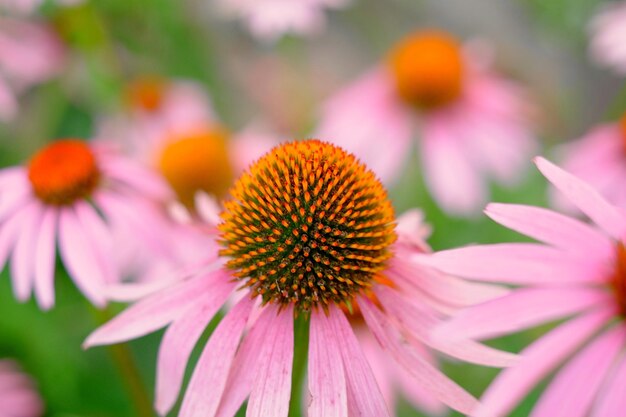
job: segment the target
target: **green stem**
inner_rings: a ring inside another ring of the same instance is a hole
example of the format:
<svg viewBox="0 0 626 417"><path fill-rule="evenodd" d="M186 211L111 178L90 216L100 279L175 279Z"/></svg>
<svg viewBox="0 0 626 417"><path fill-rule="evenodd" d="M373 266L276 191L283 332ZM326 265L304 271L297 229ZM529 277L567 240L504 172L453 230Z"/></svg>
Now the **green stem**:
<svg viewBox="0 0 626 417"><path fill-rule="evenodd" d="M304 384L305 373L308 355L309 325L309 319L299 315L295 322L294 345L294 357L292 379L292 394L290 404L289 416L295 416L302 415L303 407L303 393L302 391Z"/></svg>
<svg viewBox="0 0 626 417"><path fill-rule="evenodd" d="M153 405L147 392L138 368L132 354L131 350L127 344L123 343L122 344L110 345L106 347L120 374L128 392L135 409L137 417L154 417ZM95 315L99 325L101 325L110 320L114 315L109 308L102 310L96 310Z"/></svg>

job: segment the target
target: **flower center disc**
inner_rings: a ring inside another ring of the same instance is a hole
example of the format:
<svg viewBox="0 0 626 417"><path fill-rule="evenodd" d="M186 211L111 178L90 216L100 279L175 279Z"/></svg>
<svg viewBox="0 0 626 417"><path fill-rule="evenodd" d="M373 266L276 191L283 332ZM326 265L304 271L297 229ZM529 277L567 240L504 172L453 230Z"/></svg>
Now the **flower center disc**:
<svg viewBox="0 0 626 417"><path fill-rule="evenodd" d="M233 169L230 162L227 145L228 132L219 128L213 128L194 132L171 139L162 151L158 163L159 169L176 193L180 201L189 207L193 207L195 194L200 190L219 197L224 196L233 181Z"/></svg>
<svg viewBox="0 0 626 417"><path fill-rule="evenodd" d="M462 89L464 66L460 46L458 42L446 33L434 31L415 33L399 43L391 52L388 63L395 82L396 89L401 98L407 102L421 109L431 109L443 106L455 100L460 96Z"/></svg>
<svg viewBox="0 0 626 417"><path fill-rule="evenodd" d="M278 146L255 163L235 184L231 190L232 200L226 201L220 228L224 248L220 254L230 258L227 264L237 278L241 280L266 302L293 303L297 309L306 311L319 305L324 307L333 302L341 305L349 301L360 292L370 287L374 278L384 267L391 254L389 247L395 240L394 213L386 192L374 174L354 157L336 146L316 140L307 140Z"/></svg>
<svg viewBox="0 0 626 417"><path fill-rule="evenodd" d="M157 77L146 77L133 81L128 87L126 91L126 98L129 104L132 108L139 109L149 112L153 112L157 110L161 107L167 88L167 82Z"/></svg>
<svg viewBox="0 0 626 417"><path fill-rule="evenodd" d="M36 196L46 203L56 205L68 205L79 199L87 198L92 192L99 182L100 174L93 153L85 143L79 140L68 139L55 142L49 145L33 156L28 167L28 176Z"/></svg>
<svg viewBox="0 0 626 417"><path fill-rule="evenodd" d="M619 311L622 316L626 317L626 247L621 243L617 245L616 262L614 273L610 283L618 305Z"/></svg>

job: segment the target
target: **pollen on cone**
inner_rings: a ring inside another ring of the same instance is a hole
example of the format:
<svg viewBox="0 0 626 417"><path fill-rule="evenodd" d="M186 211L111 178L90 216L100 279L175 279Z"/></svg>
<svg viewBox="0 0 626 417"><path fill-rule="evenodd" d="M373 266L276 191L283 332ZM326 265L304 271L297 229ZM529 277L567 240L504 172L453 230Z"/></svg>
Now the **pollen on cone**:
<svg viewBox="0 0 626 417"><path fill-rule="evenodd" d="M234 274L266 302L293 303L302 311L318 305L342 304L372 285L374 278L384 267L391 254L389 247L395 240L394 213L385 190L374 174L352 155L333 145L315 139L278 146L257 162L235 184L231 190L232 199L226 202L220 227L223 247L221 254L229 258L228 266Z"/></svg>

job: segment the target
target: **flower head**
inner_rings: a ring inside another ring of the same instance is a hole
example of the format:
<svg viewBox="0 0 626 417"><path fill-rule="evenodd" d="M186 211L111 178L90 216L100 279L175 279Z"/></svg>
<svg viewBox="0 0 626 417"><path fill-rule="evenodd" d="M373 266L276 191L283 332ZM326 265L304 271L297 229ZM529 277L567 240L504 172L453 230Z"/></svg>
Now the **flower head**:
<svg viewBox="0 0 626 417"><path fill-rule="evenodd" d="M309 416L343 415L389 415L388 407L348 317L362 316L359 326L367 325L385 350L428 395L462 412L469 412L476 404L472 397L437 370L425 351L431 347L458 358L495 366L507 366L515 360L512 356L466 340L451 345L439 344L429 338L429 332L444 315L460 306L502 295L503 290L486 285L467 284L411 263L409 255L428 250L422 239L423 227L411 214L398 220L397 225L385 191L375 175L352 155L331 144L312 139L278 146L250 167L233 186L213 237L222 247L219 258L208 263L190 278L141 300L87 338L86 346L109 344L138 337L169 325L160 348L157 375L156 409L165 415L176 401L190 353L210 321L230 296L237 299L211 336L194 371L179 416L233 416L249 395L247 415L287 417L291 388L295 316L302 317L309 325L308 385L311 396Z"/></svg>
<svg viewBox="0 0 626 417"><path fill-rule="evenodd" d="M620 75L626 75L626 53L621 46L626 40L626 2L620 1L604 7L592 20L589 28L591 37L590 44L590 53L593 59L599 64L610 68Z"/></svg>
<svg viewBox="0 0 626 417"><path fill-rule="evenodd" d="M275 40L285 34L291 33L303 36L310 35L321 31L325 27L324 8L339 8L345 6L349 1L342 0L220 0L219 7L225 15L243 20L250 32L256 37L262 40L269 41Z"/></svg>
<svg viewBox="0 0 626 417"><path fill-rule="evenodd" d="M44 409L43 402L36 390L33 382L30 377L23 373L14 361L7 359L2 359L0 362L0 417L39 417L43 415Z"/></svg>
<svg viewBox="0 0 626 417"><path fill-rule="evenodd" d="M9 121L15 117L18 110L17 97L29 88L46 81L59 73L62 67L64 56L64 51L60 41L55 33L43 23L13 18L0 17L0 121Z"/></svg>
<svg viewBox="0 0 626 417"><path fill-rule="evenodd" d="M436 253L420 261L443 271L474 280L505 283L519 286L508 295L464 310L436 331L439 338L451 340L457 337L485 339L564 319L564 323L544 335L521 352L522 359L518 365L502 372L484 395L482 405L471 414L476 417L505 416L539 381L556 370L556 375L535 406L532 416L588 416L616 417L622 415L624 406L623 385L626 380L626 363L621 353L626 346L625 309L625 262L626 216L622 210L606 202L591 186L542 158L535 160L543 175L595 224L590 225L546 209L528 206L493 204L488 206L486 213L498 223L536 239L542 243L513 243L473 246Z"/></svg>
<svg viewBox="0 0 626 417"><path fill-rule="evenodd" d="M536 144L531 132L531 107L524 92L516 83L504 79L492 72L489 48L476 42L463 45L452 36L444 32L431 30L411 34L394 46L383 64L332 97L324 108L318 133L361 157L387 183L391 183L398 177L407 157L416 125L419 131L419 146L425 180L434 198L443 209L454 214L470 214L477 211L485 202L487 191L482 176L486 174L501 182L509 184L520 178L519 174Z"/></svg>
<svg viewBox="0 0 626 417"><path fill-rule="evenodd" d="M611 203L626 208L626 194L619 185L626 177L626 114L617 121L597 126L575 142L564 145L561 150L562 165L564 169L590 184ZM573 211L577 208L559 193L552 193L553 201L558 208L569 211Z"/></svg>
<svg viewBox="0 0 626 417"><path fill-rule="evenodd" d="M113 138L131 156L143 162L163 178L175 192L178 202L193 210L195 195L200 192L222 198L232 184L234 177L249 165L252 161L271 148L277 142L273 137L248 131L232 133L217 120L209 98L200 86L192 82L172 81L157 77L144 77L136 80L128 86L126 97L129 113L103 119L100 128L99 137L108 142Z"/></svg>
<svg viewBox="0 0 626 417"><path fill-rule="evenodd" d="M99 306L104 304L103 286L119 280L116 265L112 262L111 231L113 225L135 231L135 240L141 235L144 244L156 246L163 243L163 238L158 238L159 212L154 203L168 198L168 190L157 178L120 156L77 139L66 139L51 143L35 154L26 166L9 168L0 171L0 265L4 265L10 256L12 278L17 299L26 300L33 290L41 308L48 309L54 304L54 277L57 239L61 257L72 279L90 301Z"/></svg>

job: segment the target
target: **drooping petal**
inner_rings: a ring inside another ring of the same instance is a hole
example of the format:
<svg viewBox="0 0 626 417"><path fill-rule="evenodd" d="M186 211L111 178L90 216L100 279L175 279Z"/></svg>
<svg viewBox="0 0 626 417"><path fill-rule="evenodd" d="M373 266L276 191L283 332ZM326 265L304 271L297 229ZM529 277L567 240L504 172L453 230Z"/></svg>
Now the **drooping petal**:
<svg viewBox="0 0 626 417"><path fill-rule="evenodd" d="M570 201L574 204L609 235L616 239L623 239L626 235L626 216L615 207L608 203L599 193L586 183L543 158L539 157L535 161L538 168L549 181L558 189L570 199Z"/></svg>
<svg viewBox="0 0 626 417"><path fill-rule="evenodd" d="M510 204L497 204L493 203L488 205L485 211L487 215L497 222L509 228L541 241L569 251L599 258L605 258L613 252L613 246L610 240L592 227L576 219L568 217L544 208Z"/></svg>
<svg viewBox="0 0 626 417"><path fill-rule="evenodd" d="M176 402L182 384L186 366L192 351L198 340L214 316L224 303L234 288L234 282L223 281L215 283L207 294L182 316L173 322L166 331L159 349L156 383L155 408L162 415L166 415Z"/></svg>
<svg viewBox="0 0 626 417"><path fill-rule="evenodd" d="M510 366L517 363L519 359L516 355L506 352L500 351L470 340L441 341L432 338L431 333L434 328L441 323L441 319L426 308L409 301L393 290L382 287L375 290L378 298L387 312L411 334L423 343L452 357L474 363L497 367Z"/></svg>
<svg viewBox="0 0 626 417"><path fill-rule="evenodd" d="M609 321L613 314L609 307L598 311L591 312L571 320L548 333L526 348L520 354L521 360L517 366L502 371L489 387L481 399L481 404L471 416L475 417L497 417L507 415L517 402L522 398L543 378L561 363L564 359L575 351L601 327Z"/></svg>
<svg viewBox="0 0 626 417"><path fill-rule="evenodd" d="M619 325L605 332L583 350L562 369L544 392L533 410L531 417L582 417L586 416L598 391L617 355L623 347L626 336L623 326Z"/></svg>
<svg viewBox="0 0 626 417"><path fill-rule="evenodd" d="M390 417L389 411L369 365L344 313L335 306L330 306L329 311L329 323L333 329L343 363L346 381L349 415Z"/></svg>
<svg viewBox="0 0 626 417"><path fill-rule="evenodd" d="M308 411L308 417L348 417L346 384L341 356L334 340L335 335L323 311L312 312L310 324L309 341L308 375L310 399Z"/></svg>
<svg viewBox="0 0 626 417"><path fill-rule="evenodd" d="M383 348L390 353L397 363L408 371L418 384L437 398L452 408L463 413L470 413L478 404L477 400L420 356L402 345L398 334L392 334L394 328L388 324L380 311L375 307L371 301L365 298L360 298L358 302L366 322L368 326Z"/></svg>
<svg viewBox="0 0 626 417"><path fill-rule="evenodd" d="M232 361L253 305L253 301L248 297L244 297L222 320L209 340L203 351L194 371L182 404L179 417L211 417L215 415L228 377Z"/></svg>
<svg viewBox="0 0 626 417"><path fill-rule="evenodd" d="M411 142L412 128L411 117L395 95L391 76L385 70L377 69L366 74L330 99L325 106L316 136L332 142L357 156L364 163L386 184L391 184L397 179L407 158Z"/></svg>
<svg viewBox="0 0 626 417"><path fill-rule="evenodd" d="M0 225L0 267L3 268L13 249L20 232L24 227L24 223L29 220L32 208L28 208L36 203L35 202L28 204L21 210L15 213L5 222Z"/></svg>
<svg viewBox="0 0 626 417"><path fill-rule="evenodd" d="M170 288L165 289L138 302L92 333L84 343L85 347L117 343L146 335L165 326L179 317L189 309L198 299L206 296L221 275L217 273L212 273L207 275L182 282Z"/></svg>
<svg viewBox="0 0 626 417"><path fill-rule="evenodd" d="M51 308L54 304L55 297L54 292L54 279L56 255L55 249L56 243L56 227L58 216L58 211L54 208L47 208L44 213L39 229L39 233L36 245L35 282L35 293L40 307L45 310Z"/></svg>
<svg viewBox="0 0 626 417"><path fill-rule="evenodd" d="M555 320L599 306L613 302L611 295L600 289L576 288L545 289L541 288L525 288L516 291L507 296L472 307L461 312L450 320L437 328L433 336L442 340L467 339L484 339L518 331Z"/></svg>
<svg viewBox="0 0 626 417"><path fill-rule="evenodd" d="M70 276L81 291L94 305L101 307L105 305L106 301L103 291L106 277L98 266L98 258L78 218L74 209L72 207L61 209L59 219L59 246L61 256Z"/></svg>
<svg viewBox="0 0 626 417"><path fill-rule="evenodd" d="M606 274L597 260L584 258L545 245L528 243L503 243L495 244L471 246L437 252L431 255L415 255L414 259L418 262L438 269L446 273L472 279L493 282L503 282L512 284L567 285L578 283L600 282L605 279Z"/></svg>
<svg viewBox="0 0 626 417"><path fill-rule="evenodd" d="M216 417L230 417L234 416L243 403L246 398L250 393L256 377L256 372L258 365L258 361L262 359L263 351L262 347L271 331L272 319L272 314L265 309L256 321L250 327L249 333L245 337L240 347L234 360L225 390Z"/></svg>
<svg viewBox="0 0 626 417"><path fill-rule="evenodd" d="M393 259L385 274L393 277L395 283L399 279L423 292L428 296L452 307L461 307L484 302L508 294L511 290L505 287L491 284L472 282L442 273L429 266L421 264L419 260L413 259Z"/></svg>
<svg viewBox="0 0 626 417"><path fill-rule="evenodd" d="M444 210L454 214L470 214L479 210L486 200L486 190L480 179L478 170L474 167L464 151L456 133L451 130L447 118L438 116L428 120L423 129L423 138L420 142L421 146L421 157L425 172L425 180L433 197Z"/></svg>
<svg viewBox="0 0 626 417"><path fill-rule="evenodd" d="M271 326L273 330L271 339L267 340L264 350L264 358L260 361L258 369L249 399L246 417L263 417L267 416L280 417L288 417L289 403L291 394L292 366L294 350L293 310L291 306L280 310L276 307L272 307L274 318Z"/></svg>
<svg viewBox="0 0 626 417"><path fill-rule="evenodd" d="M621 362L616 366L611 378L607 380L607 384L602 393L591 414L593 417L618 416L626 410L626 397L624 394L624 388L626 385L626 357L622 357Z"/></svg>
<svg viewBox="0 0 626 417"><path fill-rule="evenodd" d="M43 214L43 206L35 202L23 209L25 213L20 229L16 238L15 245L11 258L11 274L13 281L15 295L18 300L24 301L28 298L33 287L35 271L35 264L32 260L39 233L39 229Z"/></svg>
<svg viewBox="0 0 626 417"><path fill-rule="evenodd" d="M93 207L86 202L78 201L74 206L77 218L85 235L89 239L84 243L93 249L93 254L98 262L98 266L101 271L105 283L110 283L118 281L118 279L110 254L113 249L113 239L112 234L103 220Z"/></svg>

